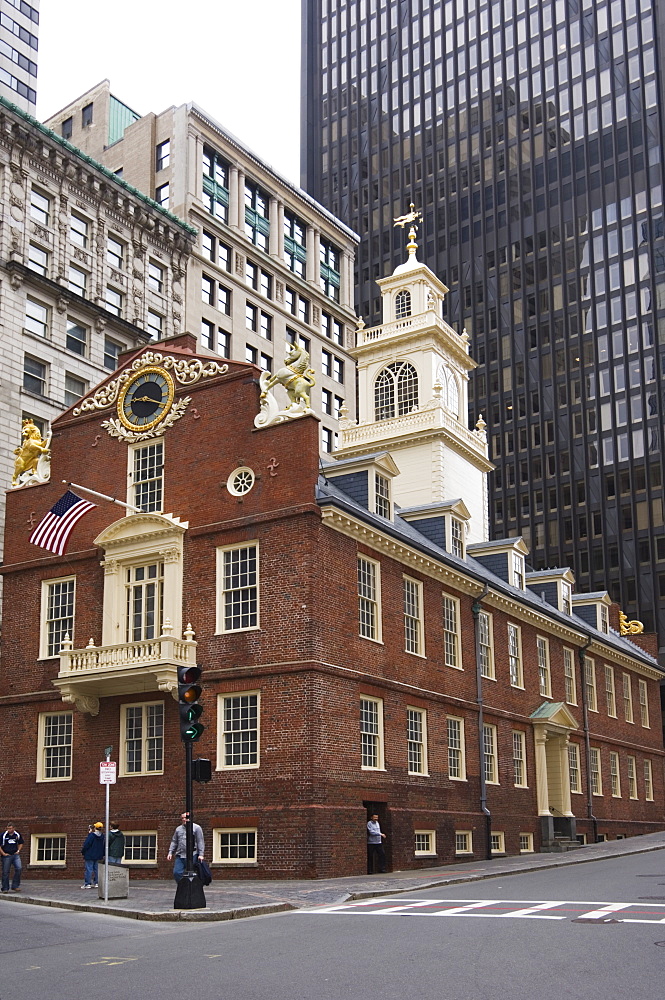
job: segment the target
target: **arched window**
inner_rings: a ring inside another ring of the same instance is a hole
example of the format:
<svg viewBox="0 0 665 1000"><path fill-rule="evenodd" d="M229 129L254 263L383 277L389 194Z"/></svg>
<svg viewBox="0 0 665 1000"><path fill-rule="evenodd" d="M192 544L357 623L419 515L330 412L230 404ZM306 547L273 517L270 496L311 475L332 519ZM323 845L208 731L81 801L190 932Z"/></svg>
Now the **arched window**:
<svg viewBox="0 0 665 1000"><path fill-rule="evenodd" d="M411 316L411 293L407 290L403 290L396 294L395 303L395 313L396 319L399 319Z"/></svg>
<svg viewBox="0 0 665 1000"><path fill-rule="evenodd" d="M443 365L439 368L438 374L440 382L442 386L442 400L445 407L454 413L457 418L459 415L459 388L456 378L447 366Z"/></svg>
<svg viewBox="0 0 665 1000"><path fill-rule="evenodd" d="M407 362L395 362L380 371L375 382L375 420L380 421L407 414L418 408L418 377L415 368Z"/></svg>

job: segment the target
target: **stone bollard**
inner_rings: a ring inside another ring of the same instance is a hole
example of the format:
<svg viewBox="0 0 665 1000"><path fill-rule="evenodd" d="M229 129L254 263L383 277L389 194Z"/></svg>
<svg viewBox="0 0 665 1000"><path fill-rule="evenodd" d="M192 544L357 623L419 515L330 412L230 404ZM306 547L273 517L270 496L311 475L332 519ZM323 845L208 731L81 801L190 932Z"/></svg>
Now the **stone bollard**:
<svg viewBox="0 0 665 1000"><path fill-rule="evenodd" d="M125 866L110 864L108 868L109 879L108 884L108 899L120 899L128 897L129 881L129 868ZM104 862L99 862L98 867L98 883L99 887L98 894L100 899L104 899L105 866Z"/></svg>

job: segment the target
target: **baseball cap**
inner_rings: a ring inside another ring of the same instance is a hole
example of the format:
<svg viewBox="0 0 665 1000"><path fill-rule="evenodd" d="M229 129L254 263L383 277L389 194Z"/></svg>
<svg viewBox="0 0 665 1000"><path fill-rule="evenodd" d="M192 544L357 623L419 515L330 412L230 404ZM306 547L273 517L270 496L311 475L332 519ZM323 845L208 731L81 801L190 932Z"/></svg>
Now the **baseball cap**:
<svg viewBox="0 0 665 1000"><path fill-rule="evenodd" d="M103 829L103 825L101 822L97 822L94 824L94 828L97 829Z"/></svg>

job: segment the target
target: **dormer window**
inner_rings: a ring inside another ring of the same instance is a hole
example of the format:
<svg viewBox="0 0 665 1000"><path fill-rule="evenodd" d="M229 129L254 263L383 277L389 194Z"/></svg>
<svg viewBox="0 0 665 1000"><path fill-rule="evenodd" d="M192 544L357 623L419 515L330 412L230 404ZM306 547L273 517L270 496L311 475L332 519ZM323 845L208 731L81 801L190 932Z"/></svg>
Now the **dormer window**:
<svg viewBox="0 0 665 1000"><path fill-rule="evenodd" d="M572 615L572 589L570 584L564 581L561 581L561 610L568 615Z"/></svg>
<svg viewBox="0 0 665 1000"><path fill-rule="evenodd" d="M520 590L525 590L525 562L523 556L513 551L512 556L512 585Z"/></svg>
<svg viewBox="0 0 665 1000"><path fill-rule="evenodd" d="M382 475L375 473L374 480L375 485L374 492L374 507L375 513L387 519L391 518L390 493L390 480Z"/></svg>
<svg viewBox="0 0 665 1000"><path fill-rule="evenodd" d="M403 290L398 292L395 299L395 315L396 319L402 319L411 316L411 293L407 290Z"/></svg>
<svg viewBox="0 0 665 1000"><path fill-rule="evenodd" d="M380 421L410 413L418 408L418 377L415 368L407 362L396 362L387 366L379 372L375 382L375 420Z"/></svg>
<svg viewBox="0 0 665 1000"><path fill-rule="evenodd" d="M452 554L461 559L464 559L464 526L462 521L454 517L450 517L450 550Z"/></svg>
<svg viewBox="0 0 665 1000"><path fill-rule="evenodd" d="M599 630L606 634L609 634L609 612L607 606L602 603L599 607Z"/></svg>

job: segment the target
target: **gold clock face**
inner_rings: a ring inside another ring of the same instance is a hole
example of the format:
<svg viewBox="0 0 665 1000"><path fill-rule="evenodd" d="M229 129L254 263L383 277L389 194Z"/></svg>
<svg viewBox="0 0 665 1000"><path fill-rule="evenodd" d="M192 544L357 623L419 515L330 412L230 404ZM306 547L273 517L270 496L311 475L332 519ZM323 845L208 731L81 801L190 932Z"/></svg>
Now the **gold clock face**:
<svg viewBox="0 0 665 1000"><path fill-rule="evenodd" d="M117 405L118 416L123 425L130 430L144 432L155 428L167 415L172 405L175 392L173 379L166 370L156 367L146 367L132 376L125 385L120 394Z"/></svg>

